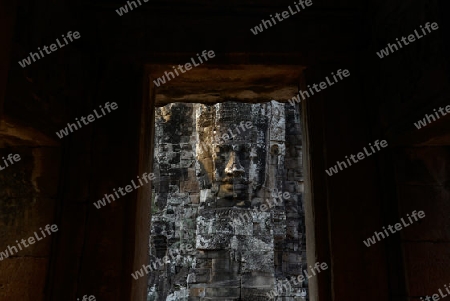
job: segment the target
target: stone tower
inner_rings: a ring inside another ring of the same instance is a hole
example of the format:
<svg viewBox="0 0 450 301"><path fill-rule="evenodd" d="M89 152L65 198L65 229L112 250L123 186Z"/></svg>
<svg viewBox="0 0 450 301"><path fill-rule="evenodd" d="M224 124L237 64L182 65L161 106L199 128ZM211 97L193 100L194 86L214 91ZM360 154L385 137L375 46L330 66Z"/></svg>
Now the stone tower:
<svg viewBox="0 0 450 301"><path fill-rule="evenodd" d="M304 217L302 198L302 144L299 112L291 105L272 101L267 103L251 104L228 102L213 105L173 103L157 109L155 133L155 172L160 181L154 184L150 254L154 269L149 279L149 300L268 300L270 295L276 298L284 296L299 300L305 300L306 283L291 282L289 286L284 285L289 278L298 276L306 267Z"/></svg>

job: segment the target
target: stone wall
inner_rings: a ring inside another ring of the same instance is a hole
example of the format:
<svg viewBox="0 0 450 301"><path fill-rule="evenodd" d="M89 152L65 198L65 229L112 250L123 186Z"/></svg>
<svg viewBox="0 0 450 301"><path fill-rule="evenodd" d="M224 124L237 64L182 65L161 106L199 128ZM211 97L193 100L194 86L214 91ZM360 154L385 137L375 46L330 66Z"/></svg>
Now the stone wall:
<svg viewBox="0 0 450 301"><path fill-rule="evenodd" d="M51 252L51 246L55 239L55 234L31 245L27 248L19 249L16 242L33 236L35 231L39 232L39 228L49 224L54 224L54 220L59 169L60 155L56 148L45 146L35 148L22 142L21 145L10 145L4 141L0 145L0 158L6 158L10 154L20 154L21 161L7 167L0 172L0 235L2 244L1 251L3 255L0 261L0 268L2 272L0 276L0 300L30 300L34 298L42 300ZM27 283L29 289L18 289L17 283ZM15 246L16 253L8 253L8 246ZM6 167L2 159L1 166Z"/></svg>
<svg viewBox="0 0 450 301"><path fill-rule="evenodd" d="M238 3L193 0L153 1L123 17L114 12L124 1L70 1L0 0L1 31L0 79L1 155L18 152L24 160L4 172L0 178L2 248L47 223L62 224L56 236L1 262L0 300L74 300L86 293L95 295L98 300L142 300L145 290L140 290L130 273L148 262L135 255L144 251L147 241L134 234L142 227L147 231L148 211L131 196L99 212L91 203L138 175L139 115L152 116L140 107L142 74L139 69L145 64L169 64L186 62L201 49L213 49L217 54L214 63L225 65L293 65L307 67L306 84L317 83L339 68L350 68L352 78L311 98L305 114L304 153L310 193L304 196L311 199L308 234L310 260L327 261L331 271L317 275L317 283L309 282L309 294L315 289L319 300L413 300L436 292L448 275L445 248L448 243L447 227L442 222L448 214L448 175L438 167L426 168L433 159L441 166L448 166L448 117L417 132L412 123L442 104L448 105L449 50L448 0L414 2L337 0L318 1L311 9L254 37L248 29L276 11L283 11L293 1L242 1ZM362 242L371 233L409 213L412 207L421 207L435 217L417 227L417 233L406 232L367 249ZM389 145L398 145L330 179L323 172L329 165L379 137L389 138ZM117 101L120 111L72 135L59 144L54 134L57 130L106 101ZM439 31L380 61L375 52L427 21L438 21ZM70 30L80 30L82 37L77 43L64 48L24 69L16 63L31 52ZM254 85L260 87L273 82L270 78Z"/></svg>
<svg viewBox="0 0 450 301"><path fill-rule="evenodd" d="M301 136L299 114L291 105L273 102L258 104L226 103L212 105L172 103L156 110L154 170L159 180L155 184L150 245L151 264L158 269L149 278L149 300L188 300L204 300L268 300L267 294L281 286L283 280L300 274L306 267L304 216L302 200ZM291 296L298 300L307 293L307 283L303 283L286 290L280 289L276 292L281 296ZM264 202L273 200L282 191L288 197L283 201L277 200L271 208L260 207ZM169 257L165 264L158 264L157 258ZM188 253L179 249L190 245L193 250ZM250 128L243 126L247 122L253 123ZM230 140L226 141L224 134L229 134Z"/></svg>

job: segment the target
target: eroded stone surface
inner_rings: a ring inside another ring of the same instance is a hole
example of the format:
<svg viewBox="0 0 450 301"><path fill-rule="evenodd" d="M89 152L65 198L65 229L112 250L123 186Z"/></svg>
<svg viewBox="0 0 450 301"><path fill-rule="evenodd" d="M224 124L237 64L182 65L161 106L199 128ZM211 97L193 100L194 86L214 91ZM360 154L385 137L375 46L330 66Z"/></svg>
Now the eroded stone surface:
<svg viewBox="0 0 450 301"><path fill-rule="evenodd" d="M250 104L228 102L214 105L173 103L157 109L155 133L155 172L160 180L155 183L151 236L151 264L158 267L149 278L149 300L268 300L266 293L275 290L279 282L289 277L301 274L301 270L306 267L304 219L302 196L301 136L299 113L290 105L273 101L268 103ZM183 244L192 246L194 252L174 256L163 265L157 263L157 259L174 253ZM280 293L278 298L297 300L306 285L302 284ZM289 193L289 197L282 201L272 202L279 192ZM272 206L260 207L268 201Z"/></svg>

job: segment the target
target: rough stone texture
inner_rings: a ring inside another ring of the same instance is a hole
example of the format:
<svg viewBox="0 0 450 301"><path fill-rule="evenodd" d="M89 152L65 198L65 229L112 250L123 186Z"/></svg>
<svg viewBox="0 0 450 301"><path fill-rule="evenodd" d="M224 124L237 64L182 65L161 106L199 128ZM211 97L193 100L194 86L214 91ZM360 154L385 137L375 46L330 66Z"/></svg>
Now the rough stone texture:
<svg viewBox="0 0 450 301"><path fill-rule="evenodd" d="M59 155L54 149L46 147L34 148L27 146L13 146L6 142L2 142L0 149L0 158L5 157L9 154L20 154L21 160L6 168L0 172L0 238L1 244L0 251L4 252L8 246L15 247L17 252L0 261L0 300L30 300L34 298L38 300L44 300L45 277L35 277L35 275L47 275L52 242L56 238L56 233L51 236L48 236L21 250L17 246L16 240L27 239L42 227L54 223L56 189L58 180L58 172ZM17 284L19 282L28 284L31 289L18 289ZM2 168L6 165L2 161Z"/></svg>
<svg viewBox="0 0 450 301"><path fill-rule="evenodd" d="M412 124L440 105L448 105L450 33L449 1L333 0L314 1L313 7L255 36L248 29L272 14L283 10L294 1L242 1L178 0L150 1L121 18L113 11L127 2L122 0L51 1L47 0L0 0L1 41L0 58L0 140L9 151L20 148L53 150L48 159L25 160L22 190L28 192L3 213L3 243L17 238L16 233L31 233L41 221L61 221L61 230L49 255L49 269L35 268L43 258L27 257L33 264L11 264L9 269L1 268L1 285L7 283L9 290L2 290L2 300L74 300L83 293L94 294L98 300L119 301L143 301L146 294L146 279L136 281L129 275L147 261L149 215L146 208L150 195L140 204L132 195L113 207L98 211L91 204L112 188L122 185L139 174L136 167L152 170L138 160L139 131L152 140L153 121L146 126L138 123L141 115L151 119L155 98L151 95L135 96L142 88L144 64L172 65L187 62L202 49L215 49L214 64L226 70L230 65L245 67L234 69L239 79L254 66L285 66L304 71L301 83L307 85L317 83L339 68L348 68L352 74L348 81L333 86L308 100L303 120L305 124L305 197L310 259L330 262L330 270L309 282L310 295L322 301L337 300L419 300L419 295L432 294L442 285L441 279L450 279L449 270L426 262L425 256L447 257L446 250L437 246L446 244L448 226L438 224L450 212L442 204L449 200L434 192L444 191L440 183L429 178L424 181L432 186L422 190L394 178L400 174L423 176L430 175L425 169L409 172L415 163L394 171L392 167L409 159L404 150L412 148L449 147L450 116L418 131ZM415 203L420 204L429 201L430 212L441 212L433 222L424 221L423 231L405 233L413 242L403 242L399 235L367 249L361 241L383 226L394 222ZM121 113L101 120L59 143L55 140L55 131L106 101L117 101ZM391 147L330 179L324 173L324 168L381 136L388 138ZM69 30L79 30L83 38L23 69L16 62ZM439 30L382 60L374 53L428 21L439 21ZM36 192L30 190L34 170L30 165L41 166L42 185L59 191L54 204L45 202L45 207L28 207ZM264 93L261 87L279 80L278 76L260 82L242 81L241 88ZM417 250L405 253L403 244L422 244ZM432 234L435 247L428 247L422 239ZM8 179L0 189L17 191ZM219 72L214 72L217 87L222 87ZM178 100L167 97L157 104L162 105ZM192 194L192 202L200 205L200 195ZM47 172L59 174L45 183ZM192 287L197 295L205 294L205 289ZM203 78L209 78L208 67L205 63ZM299 82L282 80L281 86ZM149 103L150 109L146 111L140 102ZM417 258L422 262L419 268L413 265ZM424 291L417 292L418 283L423 284ZM152 146L140 147L150 153ZM440 167L431 167L437 175ZM398 151L400 157L391 156ZM197 86L204 89L199 80Z"/></svg>
<svg viewBox="0 0 450 301"><path fill-rule="evenodd" d="M201 66L194 68L187 73L172 80L169 84L158 87L155 97L155 105L160 106L172 101L187 103L193 103L198 102L215 104L213 103L225 101L243 101L252 103L265 102L270 99L274 99L278 101L286 101L292 98L298 90L298 75L303 69L301 66L291 65L266 66L262 65L236 65L230 64L225 68L220 65L216 65L217 60L214 58L207 63L207 70ZM172 70L172 65L159 64L150 66L152 79L159 77L167 70Z"/></svg>
<svg viewBox="0 0 450 301"><path fill-rule="evenodd" d="M306 265L304 216L301 185L303 181L301 159L302 146L299 113L290 105L273 101L268 103L246 104L229 102L212 106L174 103L157 109L155 135L155 171L159 180L155 185L151 237L151 248L152 264L157 264L154 259L170 255L169 249L176 249L181 244L190 244L196 248L192 253L166 264L149 277L149 300L187 300L185 294L191 300L267 300L266 293L276 288L276 283L289 277L299 275ZM266 211L258 210L265 200L272 200L278 192L289 192L290 198L273 206ZM292 298L306 289L306 282L290 291L279 292L279 299ZM229 135L230 140L217 140L225 134ZM246 128L246 122L252 122L252 128Z"/></svg>
<svg viewBox="0 0 450 301"><path fill-rule="evenodd" d="M450 228L448 216L450 209L449 203L450 197L450 171L449 167L450 153L450 146L426 146L401 149L396 152L396 179L398 184L399 216L403 217L415 210L425 212L425 217L405 228L400 234L400 243L404 253L407 285L409 296L423 296L435 294L439 288L444 289L444 284L449 285L447 280L449 272L446 268L450 263Z"/></svg>
<svg viewBox="0 0 450 301"><path fill-rule="evenodd" d="M4 301L15 300L44 300L45 277L35 277L35 275L46 275L48 272L49 259L44 257L41 258L37 257L25 257L21 256L19 257L12 258L0 262L0 269L2 272L0 276L0 300ZM18 289L17 284L22 283L22 289ZM33 289L26 289L23 287L28 287Z"/></svg>

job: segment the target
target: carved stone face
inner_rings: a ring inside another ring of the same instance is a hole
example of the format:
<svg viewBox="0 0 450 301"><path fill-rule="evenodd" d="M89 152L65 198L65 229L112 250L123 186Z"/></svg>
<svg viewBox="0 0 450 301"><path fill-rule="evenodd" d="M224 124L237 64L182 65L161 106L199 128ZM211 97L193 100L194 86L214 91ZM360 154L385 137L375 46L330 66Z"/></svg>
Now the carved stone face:
<svg viewBox="0 0 450 301"><path fill-rule="evenodd" d="M252 106L248 104L234 103L222 103L209 108L202 106L197 119L198 138L197 149L197 158L202 171L197 175L204 176L204 188L211 188L211 195L219 206L248 206L253 198L264 183L265 155L265 131L258 127L259 112L252 112Z"/></svg>
<svg viewBox="0 0 450 301"><path fill-rule="evenodd" d="M155 259L168 256L182 244L196 245L192 255L183 255L184 259L170 260L165 268L152 272L150 281L153 300L180 300L192 283L204 298L206 293L217 297L225 289L244 300L267 300L266 294L273 291L275 282L288 276L292 276L293 268L301 264L306 270L306 261L290 254L299 254L304 251L304 231L300 233L297 225L300 218L298 214L300 195L296 182L302 177L294 170L300 170L301 151L297 147L300 142L300 132L287 126L299 126L296 112L284 104L273 101L269 103L252 104L234 103L229 102L208 106L201 104L175 104L159 111L155 133L159 147L155 150L156 170L161 180L155 184L155 212L152 217L152 242L151 246L152 264L158 264ZM279 192L290 192L291 199L273 204ZM304 296L298 287L281 297ZM262 204L269 200L273 207L263 209Z"/></svg>
<svg viewBox="0 0 450 301"><path fill-rule="evenodd" d="M232 143L217 144L215 147L214 165L217 178L215 179L219 185L217 196L220 198L236 199L237 201L248 199L249 185L249 180L248 176L249 168L249 153L250 149L243 144L236 143L230 142Z"/></svg>

